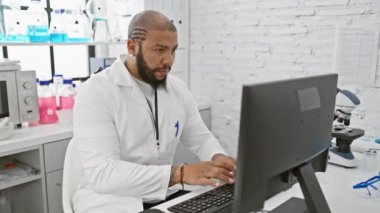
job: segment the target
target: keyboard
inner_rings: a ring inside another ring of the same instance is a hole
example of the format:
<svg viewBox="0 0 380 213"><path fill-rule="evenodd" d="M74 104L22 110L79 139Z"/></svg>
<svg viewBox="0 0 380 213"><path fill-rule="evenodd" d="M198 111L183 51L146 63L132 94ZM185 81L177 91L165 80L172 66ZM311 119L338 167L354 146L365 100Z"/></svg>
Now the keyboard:
<svg viewBox="0 0 380 213"><path fill-rule="evenodd" d="M234 197L233 193L234 189L234 184L226 184L206 192L170 207L167 209L176 213L192 213L219 212L229 210L228 212L231 212Z"/></svg>

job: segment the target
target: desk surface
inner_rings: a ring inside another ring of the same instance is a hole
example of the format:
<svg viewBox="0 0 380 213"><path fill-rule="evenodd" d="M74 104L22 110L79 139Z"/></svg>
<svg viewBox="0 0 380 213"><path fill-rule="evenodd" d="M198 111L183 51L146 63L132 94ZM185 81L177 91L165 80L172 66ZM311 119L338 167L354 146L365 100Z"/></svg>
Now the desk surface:
<svg viewBox="0 0 380 213"><path fill-rule="evenodd" d="M349 169L334 165L329 164L326 172L316 174L322 189L332 212L335 213L376 213L380 212L380 196L373 198L363 198L358 196L352 188L352 186L375 175L376 174L364 171L360 168ZM304 198L298 183L288 190L280 193L266 201L264 208L266 210L271 210L287 200L291 197L297 197ZM165 212L171 212L166 209L173 205L210 189L208 186L203 188L200 188L190 193L178 198L172 200L155 207ZM360 160L360 156L357 155Z"/></svg>
<svg viewBox="0 0 380 213"><path fill-rule="evenodd" d="M39 145L50 142L55 141L71 138L73 135L72 128L72 124L63 124L59 122L52 124L44 124L33 126L25 126L19 129L14 130L13 136L6 140L0 141L0 154L15 150L16 150Z"/></svg>

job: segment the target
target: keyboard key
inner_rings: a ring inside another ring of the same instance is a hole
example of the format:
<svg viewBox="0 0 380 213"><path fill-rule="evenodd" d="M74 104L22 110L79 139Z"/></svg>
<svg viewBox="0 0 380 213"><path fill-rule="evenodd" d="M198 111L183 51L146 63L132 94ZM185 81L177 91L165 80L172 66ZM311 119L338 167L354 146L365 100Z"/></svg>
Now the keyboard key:
<svg viewBox="0 0 380 213"><path fill-rule="evenodd" d="M229 184L224 185L219 187L211 190L195 197L177 204L168 208L171 211L177 213L200 212L204 212L209 210L216 211L224 208L233 204L233 185Z"/></svg>

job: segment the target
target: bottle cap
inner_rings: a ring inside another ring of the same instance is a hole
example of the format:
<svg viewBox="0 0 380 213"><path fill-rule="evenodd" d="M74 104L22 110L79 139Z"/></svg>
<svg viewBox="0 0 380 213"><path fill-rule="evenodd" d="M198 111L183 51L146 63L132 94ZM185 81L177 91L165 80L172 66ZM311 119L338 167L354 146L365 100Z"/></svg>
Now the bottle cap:
<svg viewBox="0 0 380 213"><path fill-rule="evenodd" d="M380 137L376 138L375 137L375 142L379 144L380 144Z"/></svg>
<svg viewBox="0 0 380 213"><path fill-rule="evenodd" d="M63 82L63 84L72 84L72 79L64 79Z"/></svg>
<svg viewBox="0 0 380 213"><path fill-rule="evenodd" d="M49 85L50 83L50 81L48 80L40 80L39 83L41 86L44 85Z"/></svg>

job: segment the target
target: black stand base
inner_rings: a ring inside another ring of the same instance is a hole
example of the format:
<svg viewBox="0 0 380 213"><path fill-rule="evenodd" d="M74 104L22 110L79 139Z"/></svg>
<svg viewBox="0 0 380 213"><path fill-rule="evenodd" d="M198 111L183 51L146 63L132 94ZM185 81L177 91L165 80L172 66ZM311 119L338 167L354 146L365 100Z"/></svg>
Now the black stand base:
<svg viewBox="0 0 380 213"><path fill-rule="evenodd" d="M306 205L304 200L299 198L291 197L293 198L291 198L270 212L271 213L308 213Z"/></svg>

